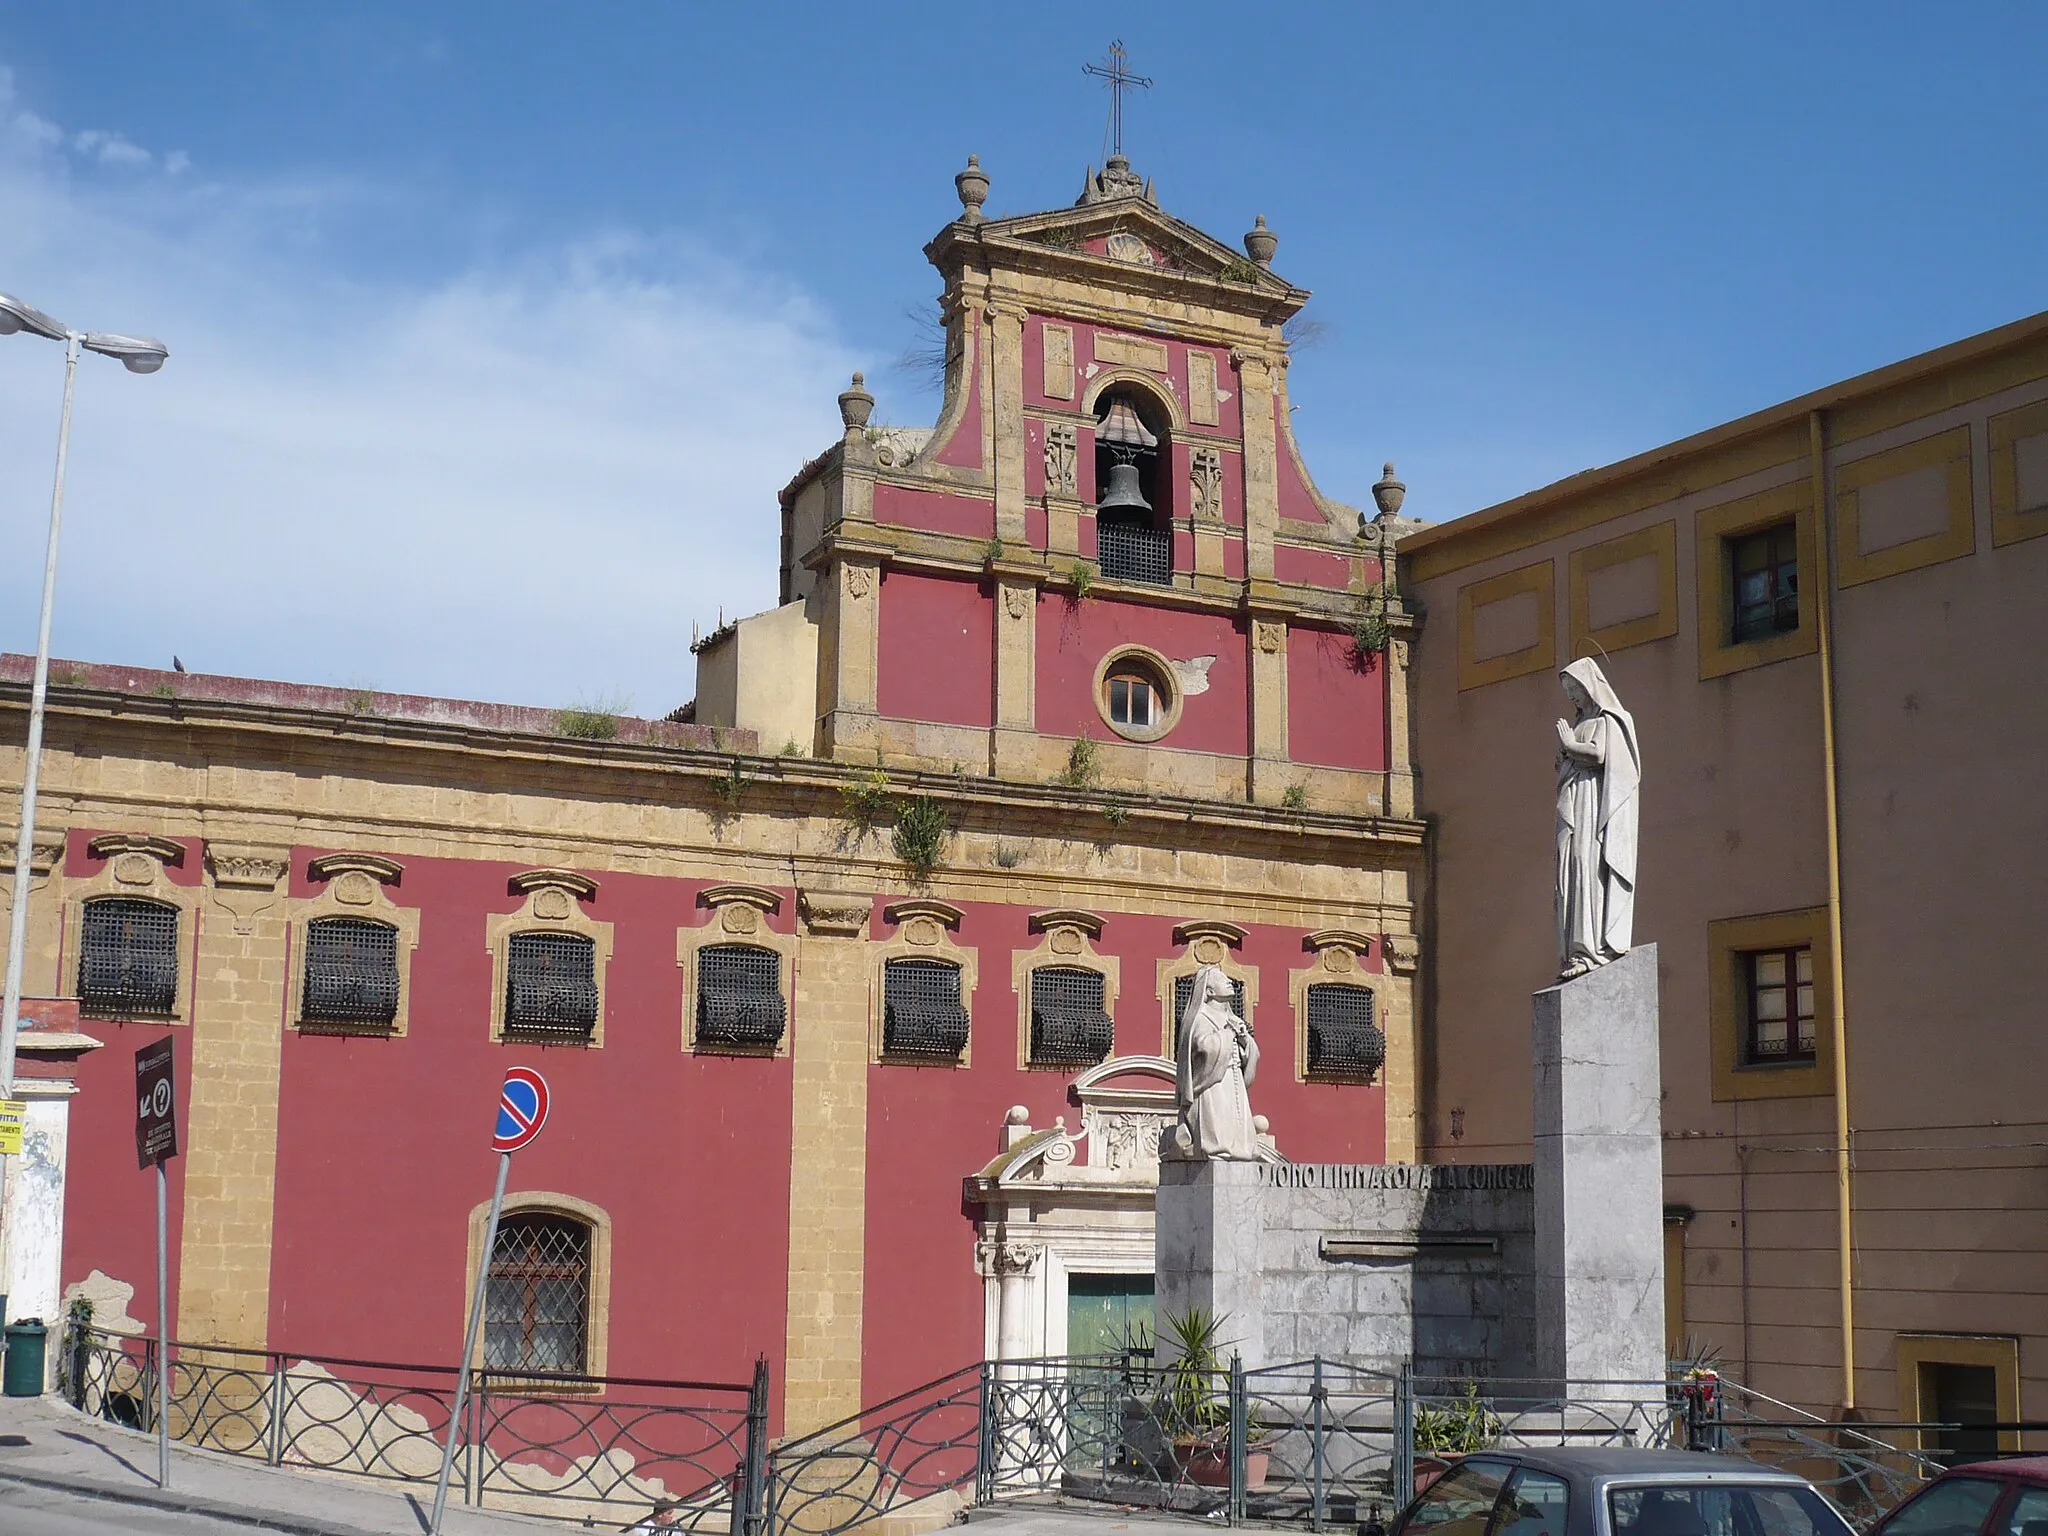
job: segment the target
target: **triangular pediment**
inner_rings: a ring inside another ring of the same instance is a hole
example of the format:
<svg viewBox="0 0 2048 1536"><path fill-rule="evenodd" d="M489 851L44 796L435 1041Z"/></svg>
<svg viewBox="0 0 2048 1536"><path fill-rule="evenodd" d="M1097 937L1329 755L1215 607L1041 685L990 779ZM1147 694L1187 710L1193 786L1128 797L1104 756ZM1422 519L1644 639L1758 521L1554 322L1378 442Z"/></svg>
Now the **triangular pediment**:
<svg viewBox="0 0 2048 1536"><path fill-rule="evenodd" d="M1134 195L1011 217L950 224L927 248L927 257L947 272L969 252L992 266L1037 271L1100 288L1159 292L1194 282L1206 289L1200 302L1226 309L1247 309L1284 319L1305 304L1310 295L1234 248Z"/></svg>

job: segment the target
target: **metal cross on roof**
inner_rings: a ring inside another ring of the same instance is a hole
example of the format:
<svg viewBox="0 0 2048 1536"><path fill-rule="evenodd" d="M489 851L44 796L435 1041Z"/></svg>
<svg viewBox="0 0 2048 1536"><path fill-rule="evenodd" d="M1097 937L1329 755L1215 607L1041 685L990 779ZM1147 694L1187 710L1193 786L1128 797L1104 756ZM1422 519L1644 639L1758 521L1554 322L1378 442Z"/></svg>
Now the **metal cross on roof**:
<svg viewBox="0 0 2048 1536"><path fill-rule="evenodd" d="M1154 82L1151 78L1131 73L1127 67L1127 54L1119 38L1111 43L1106 63L1083 65L1084 74L1102 78L1108 83L1112 98L1111 111L1112 155L1122 157L1122 109L1124 88L1131 86L1150 88Z"/></svg>

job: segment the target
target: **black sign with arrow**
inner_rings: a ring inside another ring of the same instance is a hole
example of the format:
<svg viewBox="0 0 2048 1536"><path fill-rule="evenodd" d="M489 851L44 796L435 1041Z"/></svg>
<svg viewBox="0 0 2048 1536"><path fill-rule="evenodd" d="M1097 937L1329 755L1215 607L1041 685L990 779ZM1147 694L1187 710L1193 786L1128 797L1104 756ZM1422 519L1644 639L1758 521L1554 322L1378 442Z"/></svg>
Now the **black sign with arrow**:
<svg viewBox="0 0 2048 1536"><path fill-rule="evenodd" d="M173 1063L175 1036L168 1036L136 1052L136 1080L137 1100L136 1135L139 1166L145 1169L178 1155Z"/></svg>

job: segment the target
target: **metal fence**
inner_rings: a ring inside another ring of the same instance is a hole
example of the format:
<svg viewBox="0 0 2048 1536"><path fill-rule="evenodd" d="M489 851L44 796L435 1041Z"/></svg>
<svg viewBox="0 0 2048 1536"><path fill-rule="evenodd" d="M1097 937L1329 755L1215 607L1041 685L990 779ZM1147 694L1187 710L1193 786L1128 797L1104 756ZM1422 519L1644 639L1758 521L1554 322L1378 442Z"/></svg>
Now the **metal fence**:
<svg viewBox="0 0 2048 1536"><path fill-rule="evenodd" d="M457 1439L452 1486L471 1505L617 1525L645 1515L655 1498L678 1500L678 1530L758 1536L767 1434L767 1370L762 1360L749 1385L554 1374L542 1377L476 1370ZM169 1349L169 1433L184 1444L286 1467L304 1467L429 1486L438 1474L456 1383L456 1369L172 1343ZM73 1327L63 1340L62 1389L75 1408L137 1429L156 1430L156 1379L164 1353L158 1340Z"/></svg>

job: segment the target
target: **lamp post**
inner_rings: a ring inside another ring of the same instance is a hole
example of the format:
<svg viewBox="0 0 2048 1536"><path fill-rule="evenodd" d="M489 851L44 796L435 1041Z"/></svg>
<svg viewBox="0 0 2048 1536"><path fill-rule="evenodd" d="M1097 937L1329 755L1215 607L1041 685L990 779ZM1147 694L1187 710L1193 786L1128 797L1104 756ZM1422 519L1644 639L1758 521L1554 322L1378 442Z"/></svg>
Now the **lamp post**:
<svg viewBox="0 0 2048 1536"><path fill-rule="evenodd" d="M65 344L65 376L47 544L22 793L20 824L16 848L3 1000L0 1004L0 1097L13 1098L35 811L48 679L52 608L58 557L64 483L75 374L80 348L118 359L131 373L155 373L168 357L167 347L153 339L115 334L78 332L18 299L0 293L0 336L26 333ZM6 1252L5 1206L0 1204L0 1252ZM5 1159L0 1157L0 1202L5 1200Z"/></svg>

